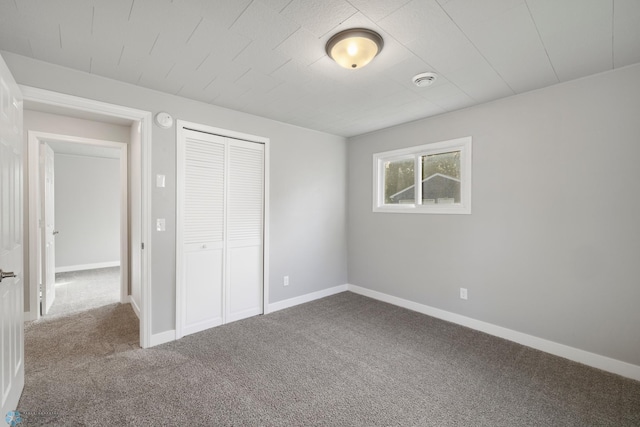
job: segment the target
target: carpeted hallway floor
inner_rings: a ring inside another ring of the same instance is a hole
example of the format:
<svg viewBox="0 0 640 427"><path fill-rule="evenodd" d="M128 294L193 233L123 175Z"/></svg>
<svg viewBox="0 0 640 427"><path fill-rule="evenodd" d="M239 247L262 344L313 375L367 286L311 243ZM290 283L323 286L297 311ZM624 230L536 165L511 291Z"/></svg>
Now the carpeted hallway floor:
<svg viewBox="0 0 640 427"><path fill-rule="evenodd" d="M18 408L24 415L24 425L172 426L524 426L640 426L640 383L578 364L472 330L347 292L275 313L244 320L185 337L179 341L144 350L138 347L137 318L127 305L111 305L66 317L29 323L26 327L26 385Z"/></svg>
<svg viewBox="0 0 640 427"><path fill-rule="evenodd" d="M66 315L110 304L114 304L120 302L120 266L104 268L60 273L56 273L55 280L56 296L47 316L53 316Z"/></svg>

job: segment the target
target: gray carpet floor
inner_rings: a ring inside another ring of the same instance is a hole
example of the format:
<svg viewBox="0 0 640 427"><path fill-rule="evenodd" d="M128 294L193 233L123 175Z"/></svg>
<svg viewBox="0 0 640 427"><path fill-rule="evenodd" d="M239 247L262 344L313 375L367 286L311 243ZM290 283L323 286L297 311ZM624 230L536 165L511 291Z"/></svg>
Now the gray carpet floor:
<svg viewBox="0 0 640 427"><path fill-rule="evenodd" d="M18 409L24 413L24 425L159 426L536 426L640 426L640 382L626 379L469 329L347 292L278 312L218 327L149 349L138 349L137 319L128 305L111 305L65 317L33 322L26 325L26 384Z"/></svg>
<svg viewBox="0 0 640 427"><path fill-rule="evenodd" d="M57 273L55 278L56 296L48 314L50 316L65 315L110 304L118 303L120 299L120 267L105 268L61 273Z"/></svg>

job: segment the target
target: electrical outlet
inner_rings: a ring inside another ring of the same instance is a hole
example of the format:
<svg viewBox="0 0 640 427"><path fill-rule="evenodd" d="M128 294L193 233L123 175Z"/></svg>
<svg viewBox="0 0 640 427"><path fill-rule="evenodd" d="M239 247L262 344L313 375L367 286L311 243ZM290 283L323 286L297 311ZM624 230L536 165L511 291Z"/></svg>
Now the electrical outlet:
<svg viewBox="0 0 640 427"><path fill-rule="evenodd" d="M289 276L284 276L283 282L283 286L289 286Z"/></svg>
<svg viewBox="0 0 640 427"><path fill-rule="evenodd" d="M464 300L466 300L468 299L468 295L467 290L466 288L460 288L460 298Z"/></svg>

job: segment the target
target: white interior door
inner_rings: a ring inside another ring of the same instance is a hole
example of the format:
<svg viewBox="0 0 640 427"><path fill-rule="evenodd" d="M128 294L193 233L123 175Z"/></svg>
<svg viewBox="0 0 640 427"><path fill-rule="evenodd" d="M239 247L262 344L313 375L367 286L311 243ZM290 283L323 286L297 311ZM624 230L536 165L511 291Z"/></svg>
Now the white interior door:
<svg viewBox="0 0 640 427"><path fill-rule="evenodd" d="M54 152L48 144L43 143L40 150L41 160L41 165L42 217L43 222L42 233L42 309L42 314L47 315L55 298L55 233L55 203L54 170Z"/></svg>
<svg viewBox="0 0 640 427"><path fill-rule="evenodd" d="M20 92L3 59L0 56L0 246L0 320L0 425L6 422L5 414L16 409L24 383L23 289L22 208L23 195L22 182L22 98Z"/></svg>

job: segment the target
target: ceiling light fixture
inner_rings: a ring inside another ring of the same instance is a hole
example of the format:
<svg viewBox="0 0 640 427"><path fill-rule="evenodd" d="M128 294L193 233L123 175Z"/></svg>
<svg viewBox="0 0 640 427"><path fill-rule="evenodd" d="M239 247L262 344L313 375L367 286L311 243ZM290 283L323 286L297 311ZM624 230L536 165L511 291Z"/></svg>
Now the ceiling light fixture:
<svg viewBox="0 0 640 427"><path fill-rule="evenodd" d="M330 38L326 45L326 51L327 55L344 68L352 69L361 68L368 64L373 58L379 54L383 47L384 43L382 37L377 33L371 30L362 28L343 30Z"/></svg>

